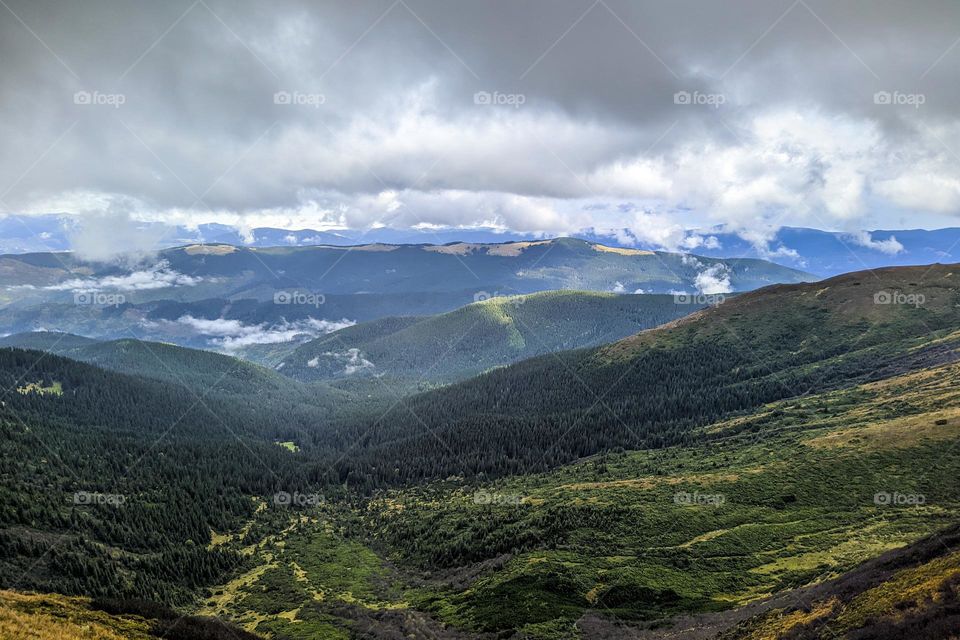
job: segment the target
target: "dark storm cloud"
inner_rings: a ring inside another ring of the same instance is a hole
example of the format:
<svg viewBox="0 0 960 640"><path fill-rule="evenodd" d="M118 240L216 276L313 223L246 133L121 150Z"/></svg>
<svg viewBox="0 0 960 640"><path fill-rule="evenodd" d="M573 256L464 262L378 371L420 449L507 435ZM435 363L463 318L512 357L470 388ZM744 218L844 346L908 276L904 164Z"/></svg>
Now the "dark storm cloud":
<svg viewBox="0 0 960 640"><path fill-rule="evenodd" d="M154 216L279 212L354 226L390 218L404 224L474 224L481 221L547 230L600 221L603 215L584 208L582 200L638 198L659 207L693 206L708 219L743 226L760 215L768 225L783 216L817 216L827 225L857 222L877 206L954 213L960 206L954 149L960 148L957 122L960 6L953 2L582 2L224 2L46 2L9 0L0 10L0 132L3 210L56 208L97 212L121 205ZM678 91L700 104L676 104ZM415 201L418 215L403 215Z"/></svg>

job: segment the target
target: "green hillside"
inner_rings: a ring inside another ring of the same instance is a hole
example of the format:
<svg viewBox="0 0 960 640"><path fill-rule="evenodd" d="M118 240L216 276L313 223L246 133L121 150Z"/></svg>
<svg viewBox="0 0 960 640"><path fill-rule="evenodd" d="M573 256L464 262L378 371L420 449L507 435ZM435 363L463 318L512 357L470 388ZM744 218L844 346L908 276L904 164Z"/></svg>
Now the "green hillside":
<svg viewBox="0 0 960 640"><path fill-rule="evenodd" d="M0 338L0 348L9 347L47 351L53 353L63 353L67 351L96 344L97 340L67 333L48 331L36 331L16 334Z"/></svg>
<svg viewBox="0 0 960 640"><path fill-rule="evenodd" d="M74 335L51 332L31 332L6 337L0 343L0 347L42 350L119 373L147 378L186 388L199 399L209 396L231 396L244 405L284 402L306 404L326 411L329 417L357 401L354 393L322 384L304 384L283 376L272 369L234 357L205 350L191 349L169 344L130 339L99 341Z"/></svg>
<svg viewBox="0 0 960 640"><path fill-rule="evenodd" d="M493 368L541 354L603 344L676 319L698 309L704 305L677 304L671 295L622 295L586 292L560 291L517 296L497 297L475 303L449 313L425 318L389 318L340 330L301 346L283 360L278 369L285 375L302 380L326 380L349 377L381 376L411 385L421 382L447 382L472 376Z"/></svg>
<svg viewBox="0 0 960 640"><path fill-rule="evenodd" d="M759 411L706 426L702 445L600 455L549 472L478 483L455 479L377 492L359 503L329 503L301 515L264 512L254 518L268 534L225 539L224 548L253 546L253 567L216 589L200 612L227 617L253 631L306 639L320 627L333 637L353 637L377 620L379 630L411 629L415 620L441 638L444 626L473 637L484 633L535 638L634 638L653 621L650 638L671 638L691 624L692 614L708 639L753 620L730 638L775 638L771 632L815 619L793 589L821 583L825 586L804 596L818 612L833 611L827 626L817 638L876 624L881 612L899 622L896 612L930 611L933 617L950 614L952 604L939 602L937 593L956 594L956 536L896 554L898 561L878 573L866 563L960 521L960 452L951 446L960 436L960 364L949 364L838 390L765 405ZM895 594L880 583L887 578L911 587Z"/></svg>
<svg viewBox="0 0 960 640"><path fill-rule="evenodd" d="M211 353L178 354L193 357L166 364L198 367L193 377L168 381L148 376L158 366L143 353L145 376L122 374L52 354L11 348L0 349L0 449L0 585L9 588L57 591L65 594L144 598L177 605L191 602L200 587L245 563L243 553L206 548L213 530L232 529L251 516L257 506L252 496L267 496L313 475L295 449L306 433L330 428L338 414L362 406L364 398L320 388L284 390L297 384L285 379L271 391L272 378L251 365ZM257 374L251 379L199 365L211 363L211 356L243 373L245 367ZM318 458L340 454L327 448L311 452ZM223 383L205 384L216 375L223 376Z"/></svg>
<svg viewBox="0 0 960 640"><path fill-rule="evenodd" d="M834 638L854 638L936 640L955 639L960 632L960 528L954 525L905 548L889 552L827 583L789 593L769 603L765 612L751 617L723 634L723 640L758 640L776 636L807 640Z"/></svg>
<svg viewBox="0 0 960 640"><path fill-rule="evenodd" d="M848 385L934 364L952 357L953 334L960 324L960 294L954 284L956 265L889 269L844 275L818 283L774 286L742 295L678 321L602 347L539 356L415 398L343 435L345 444L363 434L368 453L362 450L339 463L338 473L390 483L425 476L504 474L542 470L616 446L631 449L690 443L692 429L731 414L753 410L767 402ZM874 295L922 296L923 304L875 304Z"/></svg>

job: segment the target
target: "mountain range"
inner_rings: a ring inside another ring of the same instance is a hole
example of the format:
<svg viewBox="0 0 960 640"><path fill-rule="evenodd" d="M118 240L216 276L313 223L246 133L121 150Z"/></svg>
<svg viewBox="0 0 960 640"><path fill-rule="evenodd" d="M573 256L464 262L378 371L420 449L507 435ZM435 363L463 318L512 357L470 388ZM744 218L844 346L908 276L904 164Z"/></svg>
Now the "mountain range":
<svg viewBox="0 0 960 640"><path fill-rule="evenodd" d="M1 379L0 587L62 596L0 592L0 629L29 625L73 634L71 625L128 630L137 637L168 634L173 614L212 638L203 615L230 621L241 632L273 638L362 637L512 638L677 637L728 638L943 637L956 623L960 455L953 448L960 425L960 321L959 264L862 270L821 281L771 285L678 313L671 296L561 292L491 298L427 318L387 317L355 325L273 355L271 367L174 345L39 332L10 336L0 345ZM339 365L364 367L363 360L390 370L390 376L344 376ZM329 359L336 345L357 351L357 363Z"/></svg>
<svg viewBox="0 0 960 640"><path fill-rule="evenodd" d="M689 231L684 246L696 254L712 258L731 257L758 258L825 277L851 271L888 266L954 262L960 259L960 228L836 231L791 227L781 227L759 245L722 226ZM257 247L329 245L338 246L377 244L445 244L461 242L480 244L543 240L542 235L487 228L394 229L385 227L360 231L347 229L328 230L300 229L293 230L267 227L247 229L216 223L201 224L193 228L152 223L137 223L136 232L151 239L150 247L156 250L199 243ZM0 254L36 253L66 251L72 247L82 226L78 217L65 214L9 215L0 219ZM651 250L664 250L628 229L604 232L586 229L569 235L579 239L615 247Z"/></svg>
<svg viewBox="0 0 960 640"><path fill-rule="evenodd" d="M815 276L758 259L729 260L674 253L621 248L567 238L543 241L490 244L323 246L254 248L220 244L177 247L131 262L89 262L70 252L0 255L0 322L9 334L43 329L104 339L137 338L252 355L261 361L277 360L278 350L266 345L295 345L354 324L400 316L424 316L451 311L474 301L551 290L582 290L620 294L672 294L677 308L671 317L715 301L721 296L774 283L812 280Z"/></svg>

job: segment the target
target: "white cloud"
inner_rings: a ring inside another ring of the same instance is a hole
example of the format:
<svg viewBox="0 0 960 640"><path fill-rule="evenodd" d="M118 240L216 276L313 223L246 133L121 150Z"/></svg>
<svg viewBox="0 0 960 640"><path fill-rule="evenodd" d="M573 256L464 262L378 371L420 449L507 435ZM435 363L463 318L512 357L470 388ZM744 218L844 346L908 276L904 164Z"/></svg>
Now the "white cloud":
<svg viewBox="0 0 960 640"><path fill-rule="evenodd" d="M729 268L722 263L717 263L706 268L695 276L694 283L699 293L708 295L713 294L728 293L732 291L730 279L731 274Z"/></svg>
<svg viewBox="0 0 960 640"><path fill-rule="evenodd" d="M344 361L345 365L343 373L346 375L352 375L361 371L375 368L375 365L364 357L358 348L350 348L343 352L328 352L323 355L337 358Z"/></svg>
<svg viewBox="0 0 960 640"><path fill-rule="evenodd" d="M375 365L364 357L359 348L349 348L340 352L326 352L321 355L324 357L331 358L344 366L342 373L345 375L352 375L364 370L374 369ZM317 356L307 362L307 366L311 368L318 368L321 356Z"/></svg>
<svg viewBox="0 0 960 640"><path fill-rule="evenodd" d="M911 171L895 178L879 182L876 186L876 192L898 206L908 209L916 209L948 214L960 213L960 179L945 174Z"/></svg>
<svg viewBox="0 0 960 640"><path fill-rule="evenodd" d="M558 114L502 113L445 119L423 101L412 101L392 116L395 128L360 114L336 132L297 129L276 139L264 140L258 152L270 163L291 173L282 179L289 198L269 204L251 196L247 204L206 209L166 206L147 199L92 192L69 192L59 200L44 200L45 210L130 211L135 221L125 214L100 215L73 243L84 255L106 259L125 246L143 252L155 242L156 231L143 226L146 219L195 224L197 218L235 225L250 243L254 226L331 229L483 227L542 235L566 235L587 229L616 237L619 241L676 250L719 249L717 238L689 229L719 222L763 251L782 225L856 229L869 223L877 204L945 213L960 213L960 187L954 159L927 152L932 141L893 144L875 121L795 106L744 111L734 139L723 141L708 136L667 145L657 152L636 152L632 133L596 122L577 121ZM260 178L237 167L228 179L240 194L253 187ZM369 178L371 169L381 180L360 183L358 176ZM949 130L937 134L952 141ZM632 198L640 204L624 206Z"/></svg>
<svg viewBox="0 0 960 640"><path fill-rule="evenodd" d="M284 321L271 325L266 323L258 324L248 324L232 319L207 319L184 315L175 322L193 330L198 334L210 337L209 343L226 351L231 351L257 344L270 344L309 339L353 325L354 321L345 319L338 321L311 318L293 322Z"/></svg>
<svg viewBox="0 0 960 640"><path fill-rule="evenodd" d="M858 233L848 234L846 237L854 243L861 246L879 251L888 255L895 255L904 251L904 247L893 234L887 240L873 240L869 232L863 231Z"/></svg>
<svg viewBox="0 0 960 640"><path fill-rule="evenodd" d="M158 242L163 239L163 230L145 223L132 220L128 209L138 206L137 202L129 197L100 195L93 197L88 209L81 208L78 212L86 212L79 227L68 234L71 247L81 259L99 262L111 261L119 257L138 259L156 250Z"/></svg>
<svg viewBox="0 0 960 640"><path fill-rule="evenodd" d="M172 269L166 261L160 261L151 267L120 276L107 276L95 279L89 278L81 278L68 280L44 288L53 291L100 291L104 290L131 291L151 290L185 286L191 287L203 282L204 278L184 275Z"/></svg>
<svg viewBox="0 0 960 640"><path fill-rule="evenodd" d="M373 3L287 3L265 12L255 4L230 5L229 33L204 10L184 15L170 3L64 4L55 12L35 11L28 0L10 0L11 8L83 70L85 82L114 84L119 60L134 60L143 53L142 34L184 18L121 84L127 98L121 112L71 105L72 83L15 21L0 21L0 56L6 63L0 82L0 174L21 176L3 198L11 210L105 214L75 238L77 253L100 261L126 251L149 251L153 241L116 211L130 212L136 220L226 221L240 226L249 242L252 227L310 228L436 225L451 227L485 224L542 234L627 228L639 241L688 250L699 247L684 228L718 221L748 232L788 225L849 230L877 227L879 217L921 212L960 214L959 162L948 149L960 149L957 113L957 57L942 54L953 39L959 8L950 2L929 11L893 1L860 13L828 2L818 9L823 25L798 7L763 44L763 55L748 55L726 69L775 19L768 2L703 3L694 21L672 3L619 3L617 21L594 11L543 58L543 47L584 11L577 2L479 3L460 13L443 2L419 2L416 21L402 9L384 12ZM871 98L879 86L863 66L882 70L885 89L913 87L920 69L926 69L923 108L875 105ZM724 95L723 109L673 104L674 91L698 89ZM321 109L272 104L277 88L326 95ZM522 92L522 109L473 104L474 91ZM638 200L651 214L637 217L612 209L583 212L582 201L616 204ZM657 56L639 55L629 25L641 25ZM513 38L503 25L524 25L526 38ZM354 48L359 25L377 24ZM901 44L892 60L886 42ZM455 43L462 65L444 43Z"/></svg>

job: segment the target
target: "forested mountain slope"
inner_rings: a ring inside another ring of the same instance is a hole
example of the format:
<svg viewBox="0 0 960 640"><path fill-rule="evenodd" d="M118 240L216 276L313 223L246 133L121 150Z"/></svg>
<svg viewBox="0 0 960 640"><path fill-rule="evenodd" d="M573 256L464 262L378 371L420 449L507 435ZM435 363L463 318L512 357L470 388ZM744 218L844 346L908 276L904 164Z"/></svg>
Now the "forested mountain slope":
<svg viewBox="0 0 960 640"><path fill-rule="evenodd" d="M0 577L6 587L57 591L68 594L109 595L184 603L194 597L196 589L243 563L243 555L207 548L211 530L236 529L256 508L252 496L269 496L295 482L306 484L298 457L275 443L301 440L306 431L322 430L340 405L356 406L318 394L315 402L309 394L258 390L262 377L243 387L239 378L229 385L205 387L117 373L55 355L19 349L0 349L0 443L0 476L6 479L0 486ZM214 373L200 369L193 380L209 379ZM314 452L320 458L337 455L329 449ZM189 362L203 364L201 356Z"/></svg>
<svg viewBox="0 0 960 640"><path fill-rule="evenodd" d="M130 339L99 341L73 335L53 332L30 332L12 335L0 340L0 347L12 347L43 350L120 373L140 376L189 387L201 394L221 394L226 393L276 399L281 394L319 398L327 394L342 402L347 401L347 396L325 387L313 386L308 388L286 378L269 369L230 356L203 350L191 349L169 344Z"/></svg>
<svg viewBox="0 0 960 640"><path fill-rule="evenodd" d="M391 318L342 329L303 345L282 361L278 368L284 375L303 380L324 380L348 377L381 376L408 381L449 382L540 354L608 343L645 329L677 319L704 306L666 295L622 295L586 292L560 291L516 296L493 297L445 314L424 318Z"/></svg>
<svg viewBox="0 0 960 640"><path fill-rule="evenodd" d="M443 389L419 395L378 420L367 423L346 438L361 438L365 449L340 464L339 476L368 477L390 482L423 476L499 474L543 469L606 449L652 447L688 442L692 428L732 413L750 410L767 402L883 377L956 357L952 334L960 328L960 295L956 283L960 270L955 264L864 271L810 284L779 285L744 294L676 322L603 347L540 356Z"/></svg>

